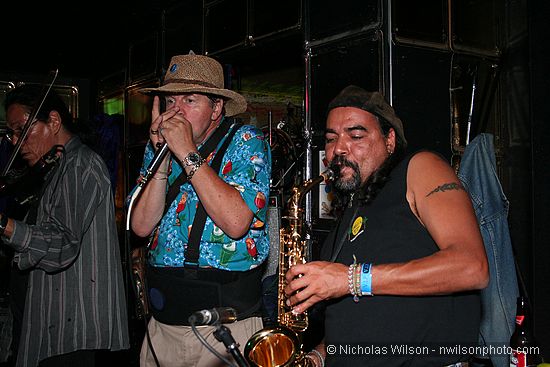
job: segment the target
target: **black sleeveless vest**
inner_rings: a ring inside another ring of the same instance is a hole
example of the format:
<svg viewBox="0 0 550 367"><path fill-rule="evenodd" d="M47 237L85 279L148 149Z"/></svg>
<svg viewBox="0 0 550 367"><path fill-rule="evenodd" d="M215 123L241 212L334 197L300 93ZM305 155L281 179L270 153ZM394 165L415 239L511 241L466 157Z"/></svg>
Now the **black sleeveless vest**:
<svg viewBox="0 0 550 367"><path fill-rule="evenodd" d="M335 345L336 353L327 355L327 366L442 366L468 359L468 352L462 349L477 345L480 316L479 292L471 292L442 296L407 297L403 296L377 296L374 289L374 297L364 296L355 304L351 295L326 304L325 345ZM390 179L370 205L357 207L356 203L345 211L338 235L346 237L334 261L348 265L352 263L354 254L358 262L378 264L404 262L428 256L439 250L434 241L412 212L406 199L406 178L408 165L412 156L408 156L392 171ZM321 255L325 259L330 259L338 245L339 237L332 243L326 242ZM442 351L441 346L450 348ZM348 217L353 213L353 218Z"/></svg>

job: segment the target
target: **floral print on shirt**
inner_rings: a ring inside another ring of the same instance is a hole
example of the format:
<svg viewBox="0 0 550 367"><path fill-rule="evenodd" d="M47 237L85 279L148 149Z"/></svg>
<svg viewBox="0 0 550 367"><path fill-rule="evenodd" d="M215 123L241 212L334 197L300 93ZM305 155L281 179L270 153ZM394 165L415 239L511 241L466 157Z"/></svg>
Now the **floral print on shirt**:
<svg viewBox="0 0 550 367"><path fill-rule="evenodd" d="M219 175L223 180L237 190L254 215L249 231L240 239L231 239L207 216L200 244L199 267L212 267L226 270L243 271L251 269L259 265L266 259L269 249L269 240L266 222L267 204L271 174L271 154L269 146L261 130L251 125L244 125L237 131L227 149L221 164ZM186 248L198 204L198 198L191 183L185 183L180 188L180 192L161 221L158 233L155 237L155 245L149 250L149 263L154 266L179 267L184 265ZM172 159L168 182L173 183L182 171L182 167ZM146 148L141 173L144 174L155 153L149 144ZM214 153L207 158L208 165L212 161Z"/></svg>

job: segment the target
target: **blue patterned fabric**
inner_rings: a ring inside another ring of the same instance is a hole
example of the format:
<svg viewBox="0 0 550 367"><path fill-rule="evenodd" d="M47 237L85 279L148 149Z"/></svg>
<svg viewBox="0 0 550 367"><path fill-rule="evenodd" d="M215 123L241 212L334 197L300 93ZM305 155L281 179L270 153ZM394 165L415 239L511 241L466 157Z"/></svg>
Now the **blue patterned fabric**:
<svg viewBox="0 0 550 367"><path fill-rule="evenodd" d="M269 243L266 220L271 170L271 153L262 131L251 125L244 125L237 131L224 156L220 169L219 176L238 191L254 215L249 231L245 236L236 240L229 237L207 216L200 246L199 266L216 268L235 271L245 271L260 265L268 255ZM180 186L180 192L162 219L149 252L149 264L153 266L168 267L184 267L185 251L198 203L198 197L190 182ZM171 171L168 182L172 184L183 170L176 160L171 160ZM143 175L154 155L152 147L148 144L145 151L141 174ZM214 153L207 158L207 163L211 164ZM217 150L224 142L218 144Z"/></svg>

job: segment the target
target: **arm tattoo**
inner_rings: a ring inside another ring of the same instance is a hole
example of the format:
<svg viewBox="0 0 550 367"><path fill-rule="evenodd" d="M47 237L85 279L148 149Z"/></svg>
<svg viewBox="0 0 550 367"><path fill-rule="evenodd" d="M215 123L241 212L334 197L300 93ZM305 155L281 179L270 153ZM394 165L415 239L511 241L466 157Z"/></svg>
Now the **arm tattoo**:
<svg viewBox="0 0 550 367"><path fill-rule="evenodd" d="M427 197L434 193L439 192L444 192L450 190L463 190L465 191L464 187L460 184L458 183L453 182L449 183L446 183L437 187L432 191L425 196Z"/></svg>

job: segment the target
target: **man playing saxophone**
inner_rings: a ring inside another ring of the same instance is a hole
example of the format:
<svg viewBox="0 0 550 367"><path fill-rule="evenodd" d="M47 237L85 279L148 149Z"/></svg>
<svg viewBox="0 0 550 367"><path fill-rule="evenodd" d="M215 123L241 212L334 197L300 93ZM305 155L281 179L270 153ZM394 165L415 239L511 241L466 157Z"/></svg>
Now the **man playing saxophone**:
<svg viewBox="0 0 550 367"><path fill-rule="evenodd" d="M480 314L478 290L484 288L488 281L488 265L478 224L469 197L449 164L437 154L425 150L407 155L403 124L379 92L368 92L356 86L347 86L329 103L326 127L326 156L337 176L333 186L337 197L333 208L340 222L324 243L320 260L290 267L286 275L288 304L295 313L301 313L321 302L325 307L325 343L309 356L319 365L336 366L465 366L470 356L466 350L453 353L442 352L439 347L456 345L467 346L477 345Z"/></svg>

